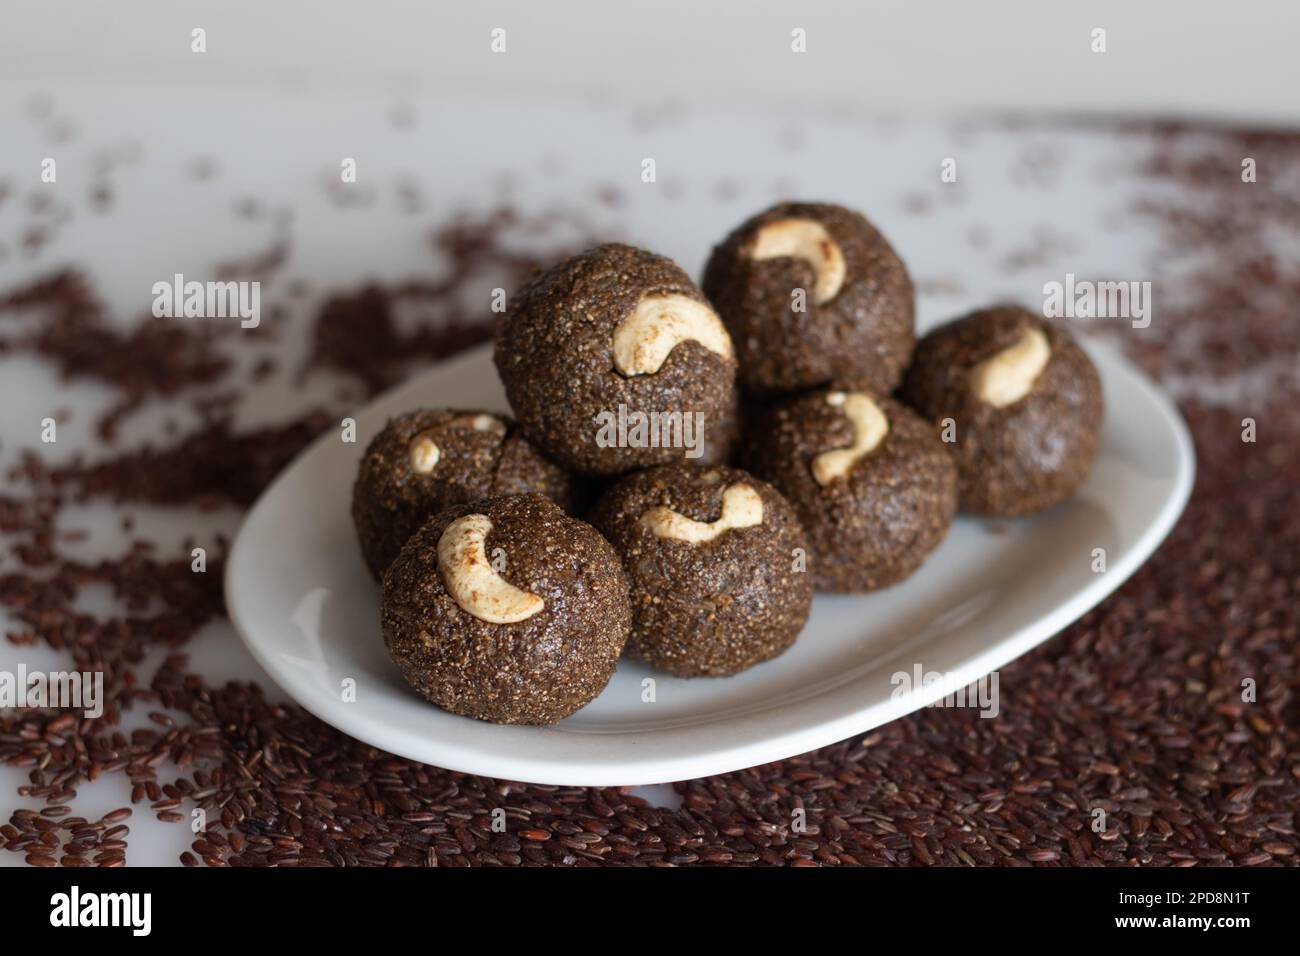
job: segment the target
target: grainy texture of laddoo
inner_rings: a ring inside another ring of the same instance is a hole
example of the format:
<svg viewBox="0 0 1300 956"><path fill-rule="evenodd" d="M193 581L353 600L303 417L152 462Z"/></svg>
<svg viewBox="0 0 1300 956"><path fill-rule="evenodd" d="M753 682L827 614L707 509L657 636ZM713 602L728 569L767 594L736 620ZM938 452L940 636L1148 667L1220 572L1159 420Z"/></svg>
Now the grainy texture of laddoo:
<svg viewBox="0 0 1300 956"><path fill-rule="evenodd" d="M537 491L571 512L581 504L580 485L567 472L541 455L519 432L514 422L504 415L476 410L414 410L390 420L371 442L361 462L353 489L352 514L364 560L377 581L407 540L428 518L449 507L489 496Z"/></svg>
<svg viewBox="0 0 1300 956"><path fill-rule="evenodd" d="M1103 417L1103 399L1099 375L1090 360L1066 330L1021 307L1005 305L977 311L933 329L920 341L900 396L935 424L951 420L956 441L945 443L957 464L960 507L967 512L1010 517L1038 513L1070 497L1088 476L1096 456ZM1000 409L980 398L972 386L972 372L979 364L1017 343L1030 329L1041 329L1050 347L1050 357L1024 397Z"/></svg>
<svg viewBox="0 0 1300 956"><path fill-rule="evenodd" d="M633 624L627 652L659 669L683 677L732 675L780 654L792 645L808 618L813 586L807 568L807 542L792 508L772 486L737 468L672 464L642 471L623 478L598 501L589 518L621 554L631 587ZM656 531L662 508L707 525L725 519L724 494L737 485L751 490L761 504L761 520L748 526L727 528L708 541L682 540Z"/></svg>
<svg viewBox="0 0 1300 956"><path fill-rule="evenodd" d="M550 724L572 714L593 700L610 681L631 625L628 583L616 551L592 526L569 516L546 497L533 493L491 498L449 509L428 522L408 541L383 578L382 628L387 649L408 682L419 694L450 712L502 724ZM482 547L490 562L504 564L499 574L511 585L541 599L545 606L531 616L511 623L492 623L461 606L448 585L448 569L439 562L439 540L454 521L471 514L486 515L492 525Z"/></svg>
<svg viewBox="0 0 1300 956"><path fill-rule="evenodd" d="M724 328L688 275L668 258L622 244L603 244L534 277L513 296L497 330L494 358L512 408L526 435L549 456L572 470L589 475L609 475L692 457L703 430L699 461L710 463L726 459L734 430L736 362ZM721 353L689 338L676 343L656 372L626 375L615 365L614 334L647 297L681 296L708 309L723 344ZM610 443L601 422L624 413L683 417L685 426L669 436L669 443Z"/></svg>
<svg viewBox="0 0 1300 956"><path fill-rule="evenodd" d="M743 457L747 468L772 483L792 505L811 543L813 580L818 591L867 592L892 585L911 575L946 535L956 510L956 469L932 426L909 409L889 398L872 398L888 423L888 431L873 449L857 459L847 473L821 484L814 474L814 461L823 453L853 446L857 430L834 397L845 395L831 390L819 390L769 406L747 432Z"/></svg>
<svg viewBox="0 0 1300 956"><path fill-rule="evenodd" d="M792 392L823 385L888 393L899 384L914 347L914 288L904 264L882 234L861 214L831 203L786 203L777 205L745 221L712 251L701 286L729 329L737 353L741 386L757 396ZM808 260L791 256L753 259L756 240L763 228L789 220L810 220L821 225L843 259L843 282L832 299L818 303L814 294L816 272ZM801 312L793 291L804 290Z"/></svg>

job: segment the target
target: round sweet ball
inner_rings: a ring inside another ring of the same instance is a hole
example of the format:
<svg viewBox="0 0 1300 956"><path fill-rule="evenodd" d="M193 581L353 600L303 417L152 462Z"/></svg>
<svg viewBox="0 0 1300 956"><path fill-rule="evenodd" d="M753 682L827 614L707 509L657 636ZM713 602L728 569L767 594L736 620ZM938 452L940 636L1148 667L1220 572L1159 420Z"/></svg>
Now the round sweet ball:
<svg viewBox="0 0 1300 956"><path fill-rule="evenodd" d="M452 713L501 724L550 724L570 715L592 701L610 681L632 624L627 580L616 552L591 526L568 515L546 497L531 493L489 498L443 511L420 528L407 542L383 579L382 629L388 651L409 684L424 697Z"/></svg>
<svg viewBox="0 0 1300 956"><path fill-rule="evenodd" d="M1021 307L1003 306L977 311L933 330L922 339L901 396L933 422L950 427L954 440L948 447L957 463L961 508L966 511L995 516L1020 516L1040 512L1071 496L1088 475L1097 452L1103 416L1103 401L1099 376L1091 361L1066 331Z"/></svg>
<svg viewBox="0 0 1300 956"><path fill-rule="evenodd" d="M724 431L735 406L735 358L731 340L716 313L686 274L671 260L627 245L605 244L578 255L533 278L514 295L497 333L494 359L512 408L526 435L549 456L566 467L586 475L609 475L678 460L709 461L725 452L725 442L709 440L712 430Z"/></svg>
<svg viewBox="0 0 1300 956"><path fill-rule="evenodd" d="M749 469L772 483L791 503L809 538L814 582L819 591L868 592L897 583L913 573L946 535L957 508L956 469L932 425L898 402L862 392L821 389L768 407L745 438L744 461Z"/></svg>
<svg viewBox="0 0 1300 956"><path fill-rule="evenodd" d="M391 419L369 445L361 461L353 489L352 515L364 560L377 581L396 556L404 543L427 519L446 508L489 496L536 491L553 499L568 511L579 506L579 489L573 477L543 456L522 436L512 419L480 410L417 410Z"/></svg>
<svg viewBox="0 0 1300 956"><path fill-rule="evenodd" d="M879 231L863 215L833 204L785 202L744 222L713 250L704 274L703 289L727 326L737 350L741 386L749 393L761 395L798 391L824 385L888 394L899 384L914 347L914 290L904 264Z"/></svg>
<svg viewBox="0 0 1300 956"><path fill-rule="evenodd" d="M808 618L813 590L807 567L807 542L791 507L773 487L738 468L675 464L650 469L625 477L605 493L588 516L621 555L631 588L633 624L627 651L654 667L681 677L732 675L778 655L792 645Z"/></svg>

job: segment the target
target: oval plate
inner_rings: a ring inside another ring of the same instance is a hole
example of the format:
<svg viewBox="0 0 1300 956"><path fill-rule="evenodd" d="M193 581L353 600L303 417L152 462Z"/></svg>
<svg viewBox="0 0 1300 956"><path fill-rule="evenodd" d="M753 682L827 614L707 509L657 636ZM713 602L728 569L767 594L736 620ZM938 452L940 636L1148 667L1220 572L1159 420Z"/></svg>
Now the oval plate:
<svg viewBox="0 0 1300 956"><path fill-rule="evenodd" d="M1088 482L1073 499L1043 515L992 527L981 519L959 518L945 542L910 580L886 591L866 596L817 595L806 631L785 655L732 678L681 680L624 659L604 692L589 706L553 727L498 726L446 713L411 692L388 656L379 631L379 590L363 567L350 518L350 494L358 460L372 437L392 416L422 406L508 408L486 346L444 363L386 393L357 416L356 442L344 443L337 432L322 436L278 477L248 514L229 555L225 594L233 623L258 661L287 694L322 720L367 743L405 757L461 771L533 783L601 786L657 783L721 773L795 755L861 733L956 692L1056 634L1112 592L1154 551L1181 513L1193 484L1194 458L1186 428L1169 400L1109 346L1088 346L1105 388L1108 412L1099 457ZM1105 549L1105 572L1093 572L1095 548ZM938 675L931 683L908 682L917 672ZM344 685L355 680L355 700L344 700Z"/></svg>

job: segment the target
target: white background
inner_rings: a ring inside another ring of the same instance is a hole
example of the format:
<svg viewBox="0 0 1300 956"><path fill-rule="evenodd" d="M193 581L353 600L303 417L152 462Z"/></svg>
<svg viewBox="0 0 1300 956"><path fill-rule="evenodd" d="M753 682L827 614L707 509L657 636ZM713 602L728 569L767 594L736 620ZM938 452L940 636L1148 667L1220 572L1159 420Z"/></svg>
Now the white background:
<svg viewBox="0 0 1300 956"><path fill-rule="evenodd" d="M1295 65L1300 34L1300 5L1286 0L1090 0L1087 4L1041 0L868 2L693 0L480 3L419 0L367 0L361 4L311 0L137 0L128 4L59 0L2 0L0 75L151 80L171 84L210 80L259 84L269 80L427 93L479 92L508 97L615 97L622 102L679 98L690 102L812 110L844 108L944 112L997 109L1105 114L1142 112L1284 122L1300 117ZM195 59L187 46L192 27L208 30L208 55ZM487 38L494 27L506 28L509 56L491 56ZM799 26L807 31L807 55L789 56L790 31ZM1107 29L1107 54L1091 53L1091 30Z"/></svg>

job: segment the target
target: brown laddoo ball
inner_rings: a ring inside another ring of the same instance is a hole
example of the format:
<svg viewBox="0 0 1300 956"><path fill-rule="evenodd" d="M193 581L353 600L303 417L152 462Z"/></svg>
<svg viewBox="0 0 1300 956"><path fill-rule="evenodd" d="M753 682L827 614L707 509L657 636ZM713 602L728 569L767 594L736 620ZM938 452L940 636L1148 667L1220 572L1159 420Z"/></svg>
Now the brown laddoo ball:
<svg viewBox="0 0 1300 956"><path fill-rule="evenodd" d="M701 285L730 332L737 351L741 387L751 394L768 396L827 385L888 395L900 382L914 348L914 293L906 267L883 236L862 214L828 203L782 203L745 221L712 251Z"/></svg>
<svg viewBox="0 0 1300 956"><path fill-rule="evenodd" d="M411 536L383 578L382 629L388 651L410 685L425 698L453 713L501 724L550 724L569 716L593 700L609 682L632 625L628 583L616 551L592 526L566 514L548 498L531 493L488 498L441 512Z"/></svg>
<svg viewBox="0 0 1300 956"><path fill-rule="evenodd" d="M749 470L771 482L792 505L810 541L814 582L819 591L868 592L897 583L913 573L946 535L957 508L956 469L932 425L898 402L864 393L822 389L769 406L747 433L743 459Z"/></svg>
<svg viewBox="0 0 1300 956"><path fill-rule="evenodd" d="M961 509L987 515L1011 517L1039 513L1071 496L1088 475L1097 452L1104 413L1100 379L1090 359L1064 329L1021 307L1000 306L975 312L934 329L921 340L900 396L933 422L950 427L955 440L947 445L957 465Z"/></svg>
<svg viewBox="0 0 1300 956"><path fill-rule="evenodd" d="M740 469L677 463L645 470L623 478L603 495L588 517L621 555L631 588L633 623L627 652L654 667L680 677L732 675L781 654L792 645L809 616L813 587L807 569L807 541L790 505L774 488Z"/></svg>
<svg viewBox="0 0 1300 956"><path fill-rule="evenodd" d="M522 436L511 418L478 410L417 410L391 419L370 444L360 464L352 495L352 514L364 560L377 581L408 539L426 520L445 508L490 496L535 491L550 497L567 510L574 510L581 504L579 484L561 468L546 459Z"/></svg>
<svg viewBox="0 0 1300 956"><path fill-rule="evenodd" d="M545 453L564 466L586 475L609 475L683 459L711 462L726 456L735 407L735 359L732 343L716 313L685 273L669 259L627 245L607 243L580 254L533 278L515 294L497 331L494 358L511 406L524 432Z"/></svg>

